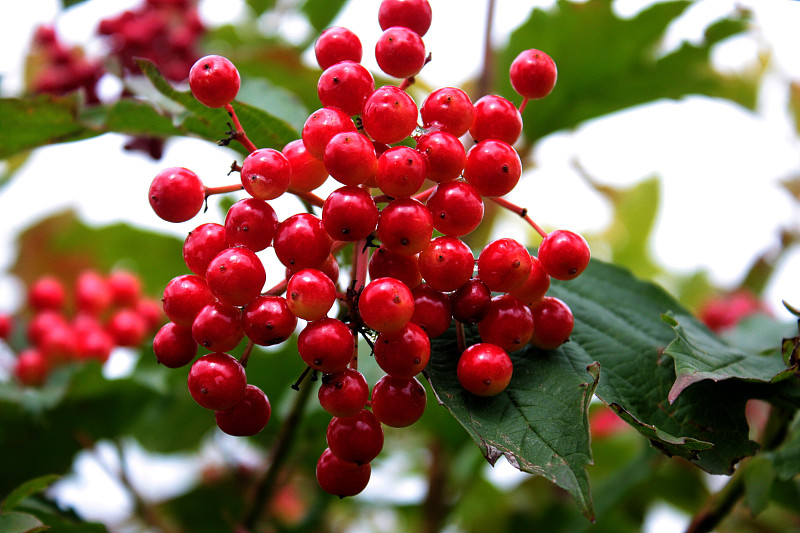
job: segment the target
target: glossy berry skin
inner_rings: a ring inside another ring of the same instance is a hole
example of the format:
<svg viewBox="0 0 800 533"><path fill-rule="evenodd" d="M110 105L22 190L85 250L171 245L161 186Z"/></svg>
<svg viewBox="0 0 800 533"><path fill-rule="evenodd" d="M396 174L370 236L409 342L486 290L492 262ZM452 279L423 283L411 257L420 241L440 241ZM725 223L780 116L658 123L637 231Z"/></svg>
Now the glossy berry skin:
<svg viewBox="0 0 800 533"><path fill-rule="evenodd" d="M46 275L39 278L29 287L27 297L27 304L35 311L39 311L47 309L58 310L62 308L66 300L66 292L63 283L56 277L50 275Z"/></svg>
<svg viewBox="0 0 800 533"><path fill-rule="evenodd" d="M543 51L535 49L529 49L520 53L511 64L509 75L512 86L522 97L530 99L540 99L550 94L556 84L557 76L557 69L555 63L551 57Z"/></svg>
<svg viewBox="0 0 800 533"><path fill-rule="evenodd" d="M234 436L251 436L260 432L267 424L271 416L271 405L265 393L255 385L250 384L246 386L244 397L237 403L228 409L215 411L215 421L220 430L227 434Z"/></svg>
<svg viewBox="0 0 800 533"><path fill-rule="evenodd" d="M355 343L352 331L347 325L338 319L326 317L316 321L308 323L298 336L297 342L299 355L308 366L323 373L331 373L343 371L350 363L354 355Z"/></svg>
<svg viewBox="0 0 800 533"><path fill-rule="evenodd" d="M311 114L305 122L302 130L301 137L304 145L309 153L320 160L324 160L325 150L329 141L338 133L347 132L356 132L356 127L348 114L337 108L321 108Z"/></svg>
<svg viewBox="0 0 800 533"><path fill-rule="evenodd" d="M326 231L320 218L310 213L298 213L287 218L278 225L273 240L273 248L279 261L285 266L295 272L305 268L320 268L330 255L333 241Z"/></svg>
<svg viewBox="0 0 800 533"><path fill-rule="evenodd" d="M534 332L530 342L534 346L546 350L553 350L567 342L574 326L573 314L567 304L555 297L545 296L530 306L535 325Z"/></svg>
<svg viewBox="0 0 800 533"><path fill-rule="evenodd" d="M344 185L360 185L375 177L377 170L377 155L370 139L358 132L342 132L333 136L328 143L324 151L323 160L326 169L332 178Z"/></svg>
<svg viewBox="0 0 800 533"><path fill-rule="evenodd" d="M516 297L526 305L531 305L542 298L546 293L550 286L550 277L545 271L541 263L536 256L531 256L531 271L527 279L521 286L517 287L509 292Z"/></svg>
<svg viewBox="0 0 800 533"><path fill-rule="evenodd" d="M384 30L394 26L400 26L408 28L415 32L421 37L425 35L430 27L432 19L432 11L428 0L383 0L378 11L378 19L381 29Z"/></svg>
<svg viewBox="0 0 800 533"><path fill-rule="evenodd" d="M299 318L310 321L318 320L326 316L336 300L336 289L332 280L323 272L317 269L303 269L292 275L287 284L286 301L290 311Z"/></svg>
<svg viewBox="0 0 800 533"><path fill-rule="evenodd" d="M328 179L328 173L322 160L314 157L305 147L301 138L290 142L283 148L282 152L289 162L291 169L291 178L289 188L290 191L299 192L308 192L316 189L322 185Z"/></svg>
<svg viewBox="0 0 800 533"><path fill-rule="evenodd" d="M149 202L155 214L165 221L176 223L187 221L199 213L205 201L205 188L197 174L190 170L182 167L170 167L159 172L151 183L148 194Z"/></svg>
<svg viewBox="0 0 800 533"><path fill-rule="evenodd" d="M349 61L360 62L362 58L363 50L360 40L357 35L345 27L335 26L326 29L321 32L314 45L314 50L316 59L320 67L324 70L339 62L349 60Z"/></svg>
<svg viewBox="0 0 800 533"><path fill-rule="evenodd" d="M418 109L412 98L404 91L395 86L388 85L378 88L365 102L362 117L362 124L367 134L375 141L386 144L393 144L401 141L410 135L417 126Z"/></svg>
<svg viewBox="0 0 800 533"><path fill-rule="evenodd" d="M383 371L390 375L405 378L410 378L417 375L426 367L430 357L430 342L427 334L422 328L413 322L409 322L400 330L396 332L379 334L374 344L374 356L377 363Z"/></svg>
<svg viewBox="0 0 800 533"><path fill-rule="evenodd" d="M393 198L408 197L416 193L422 186L427 175L427 163L423 154L407 146L395 146L382 153L378 159L378 163L376 175L376 183L383 193Z"/></svg>
<svg viewBox="0 0 800 533"><path fill-rule="evenodd" d="M429 339L437 338L445 333L449 328L452 322L452 315L449 295L436 290L426 284L422 284L412 289L412 294L414 298L414 312L410 321L416 324L425 331Z"/></svg>
<svg viewBox="0 0 800 533"><path fill-rule="evenodd" d="M154 354L158 362L168 368L178 368L186 365L194 359L197 354L198 348L198 344L193 337L191 328L178 325L172 322L168 322L159 329L153 340L153 348Z"/></svg>
<svg viewBox="0 0 800 533"><path fill-rule="evenodd" d="M373 413L366 409L362 409L356 414L349 417L333 417L328 425L326 434L328 446L332 453L342 460L363 464L371 462L381 452L384 442L384 434L380 423Z"/></svg>
<svg viewBox="0 0 800 533"><path fill-rule="evenodd" d="M528 279L531 268L531 256L525 247L515 240L510 238L501 238L488 243L479 254L477 262L478 276L492 291L503 292L508 292L522 285Z"/></svg>
<svg viewBox="0 0 800 533"><path fill-rule="evenodd" d="M590 256L590 250L587 242L580 234L567 230L556 230L549 233L539 245L538 258L547 274L556 279L563 280L570 280L580 275L589 264Z"/></svg>
<svg viewBox="0 0 800 533"><path fill-rule="evenodd" d="M318 81L317 90L320 102L325 107L337 107L349 115L353 116L361 113L365 100L375 89L375 83L372 74L358 62L350 61L341 61L325 69Z"/></svg>
<svg viewBox="0 0 800 533"><path fill-rule="evenodd" d="M276 212L266 201L254 198L245 198L236 202L229 208L224 221L225 239L229 246L244 246L254 252L258 252L270 246L279 220Z"/></svg>
<svg viewBox="0 0 800 533"><path fill-rule="evenodd" d="M512 145L517 141L522 130L522 118L516 106L510 101L498 95L486 95L475 102L475 116L469 131L474 140L478 142L488 139L496 139Z"/></svg>
<svg viewBox="0 0 800 533"><path fill-rule="evenodd" d="M386 29L377 41L375 49L375 58L382 71L388 75L398 78L405 78L417 74L425 64L425 47L420 35L410 29L399 26L394 26Z"/></svg>
<svg viewBox="0 0 800 533"><path fill-rule="evenodd" d="M390 251L385 246L381 246L371 255L368 267L368 272L371 279L375 279L383 277L391 277L399 280L405 284L409 289L413 289L419 285L422 281L422 277L418 265L417 255L405 255Z"/></svg>
<svg viewBox="0 0 800 533"><path fill-rule="evenodd" d="M426 248L419 253L418 260L420 272L427 284L437 290L444 292L454 291L471 279L475 265L475 259L470 248L462 241L455 237L442 236L432 239Z"/></svg>
<svg viewBox="0 0 800 533"><path fill-rule="evenodd" d="M483 197L496 197L505 195L512 191L520 179L522 167L520 158L515 149L503 141L489 139L480 142L472 147L467 155L464 170L464 179L478 190Z"/></svg>
<svg viewBox="0 0 800 533"><path fill-rule="evenodd" d="M288 190L291 180L291 166L285 156L279 151L269 148L262 148L250 153L243 161L241 172L241 182L246 191L254 198L262 200L271 200L279 197Z"/></svg>
<svg viewBox="0 0 800 533"><path fill-rule="evenodd" d="M171 322L190 328L195 318L202 308L216 300L205 279L197 275L185 274L173 278L164 289L162 302L164 311Z"/></svg>
<svg viewBox="0 0 800 533"><path fill-rule="evenodd" d="M447 236L458 237L468 234L475 230L483 219L485 207L479 191L473 186L463 181L457 180L437 185L426 204L432 215L432 221L435 229Z"/></svg>
<svg viewBox="0 0 800 533"><path fill-rule="evenodd" d="M189 83L192 94L202 104L211 108L220 108L230 103L237 96L240 86L240 76L237 69L227 58L216 55L209 55L199 59L191 68L189 74Z"/></svg>
<svg viewBox="0 0 800 533"><path fill-rule="evenodd" d="M370 235L376 228L379 216L379 211L370 193L364 188L352 185L339 188L330 193L323 204L321 218L324 229L332 239L344 241L357 241Z"/></svg>
<svg viewBox="0 0 800 533"><path fill-rule="evenodd" d="M380 422L386 426L398 428L407 427L419 420L423 414L427 403L427 393L421 383L415 378L402 378L388 375L381 378L372 389L371 404L373 412Z"/></svg>
<svg viewBox="0 0 800 533"><path fill-rule="evenodd" d="M492 298L489 310L486 315L478 324L478 331L482 341L497 345L507 352L512 352L522 348L529 342L533 334L535 324L530 308L509 294L502 294Z"/></svg>
<svg viewBox="0 0 800 533"><path fill-rule="evenodd" d="M227 239L225 226L217 223L205 223L197 227L193 230L189 232L184 242L182 250L184 261L191 272L201 277L205 277L208 265L212 259L222 251L229 247Z"/></svg>
<svg viewBox="0 0 800 533"><path fill-rule="evenodd" d="M247 384L245 372L238 360L226 353L215 352L205 355L194 362L190 369L187 380L188 389L193 399L202 407L212 410L223 410L231 408L244 397Z"/></svg>
<svg viewBox="0 0 800 533"><path fill-rule="evenodd" d="M258 256L248 248L242 247L231 247L219 253L209 264L206 274L206 278L210 290L221 302L230 306L243 306L247 304L260 294L263 289L266 278L266 274L263 264Z"/></svg>
<svg viewBox="0 0 800 533"><path fill-rule="evenodd" d="M268 346L278 344L288 339L295 331L298 321L297 317L291 312L285 299L279 296L260 295L244 307L242 314L242 327L247 337L256 344L263 346Z"/></svg>
<svg viewBox="0 0 800 533"><path fill-rule="evenodd" d="M386 205L381 212L377 227L377 235L383 246L391 251L405 255L414 255L423 250L428 244L431 238L433 230L433 222L430 210L418 200L411 198L398 198Z"/></svg>
<svg viewBox="0 0 800 533"><path fill-rule="evenodd" d="M321 379L322 383L318 391L318 399L321 407L332 416L343 417L353 416L361 411L369 399L369 386L363 374L353 368L347 368L342 371L323 375Z"/></svg>
<svg viewBox="0 0 800 533"><path fill-rule="evenodd" d="M457 378L462 387L473 394L480 396L494 396L505 390L510 382L513 372L513 364L509 356L501 347L488 343L478 343L467 348L460 357L457 367Z"/></svg>
<svg viewBox="0 0 800 533"><path fill-rule="evenodd" d="M192 327L192 334L197 343L210 351L221 352L232 350L238 345L244 335L241 325L241 309L218 302L214 302L201 309L194 321Z"/></svg>
<svg viewBox="0 0 800 533"><path fill-rule="evenodd" d="M450 181L459 177L464 169L467 160L464 147L457 137L445 131L435 131L424 134L417 139L416 149L427 157L427 178L440 183Z"/></svg>
<svg viewBox="0 0 800 533"><path fill-rule="evenodd" d="M375 279L366 285L360 294L357 303L359 312L362 320L369 328L382 333L390 333L399 331L408 323L413 315L414 307L414 300L410 289L402 282L393 278L385 277Z"/></svg>
<svg viewBox="0 0 800 533"><path fill-rule="evenodd" d="M444 87L435 90L428 95L420 107L420 114L424 128L431 131L445 131L457 137L464 135L469 129L474 119L475 111L473 104L466 92L461 89L453 87Z"/></svg>
<svg viewBox="0 0 800 533"><path fill-rule="evenodd" d="M371 476L371 467L369 463L360 464L340 459L333 454L330 449L326 449L319 458L316 468L316 476L319 486L325 491L340 498L357 495L365 489Z"/></svg>

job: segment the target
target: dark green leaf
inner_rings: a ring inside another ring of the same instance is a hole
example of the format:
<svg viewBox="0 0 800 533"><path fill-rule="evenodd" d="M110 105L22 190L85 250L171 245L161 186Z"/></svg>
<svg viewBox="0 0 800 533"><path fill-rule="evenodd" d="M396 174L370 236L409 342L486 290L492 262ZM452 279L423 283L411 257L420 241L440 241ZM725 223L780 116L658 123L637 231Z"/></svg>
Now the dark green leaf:
<svg viewBox="0 0 800 533"><path fill-rule="evenodd" d="M4 533L37 533L51 529L40 522L35 516L25 513L13 512L11 513L0 513L0 530Z"/></svg>
<svg viewBox="0 0 800 533"><path fill-rule="evenodd" d="M0 513L9 511L15 508L19 502L32 495L42 491L61 477L57 475L46 475L27 481L12 491L0 504Z"/></svg>
<svg viewBox="0 0 800 533"><path fill-rule="evenodd" d="M341 10L347 0L306 0L303 5L302 10L306 15L313 28L318 33L330 26L331 22ZM377 17L377 8L375 11Z"/></svg>
<svg viewBox="0 0 800 533"><path fill-rule="evenodd" d="M790 480L800 473L800 417L796 416L789 428L786 440L775 450L767 452L764 454L771 462L774 469L774 473L782 480Z"/></svg>
<svg viewBox="0 0 800 533"><path fill-rule="evenodd" d="M591 462L591 451L589 446L587 410L598 378L598 367L590 364L582 375L561 354L540 352L530 349L512 354L514 373L510 384L504 392L492 398L481 398L465 391L460 385L455 374L458 358L455 340L450 336L434 340L433 352L428 371L428 378L439 400L467 430L492 465L501 456L505 456L511 464L523 471L543 476L569 492L587 518L593 516L588 476L584 470Z"/></svg>
<svg viewBox="0 0 800 533"><path fill-rule="evenodd" d="M663 352L674 359L677 378L669 394L669 399L672 403L686 387L705 379L717 381L733 378L766 382L771 382L781 373L787 370L780 354L775 350L765 356L743 351L725 344L716 336L699 322L686 315L668 313L663 319L675 330L676 337Z"/></svg>
<svg viewBox="0 0 800 533"><path fill-rule="evenodd" d="M247 4L253 11L255 15L260 15L273 8L276 4L276 0L247 0Z"/></svg>

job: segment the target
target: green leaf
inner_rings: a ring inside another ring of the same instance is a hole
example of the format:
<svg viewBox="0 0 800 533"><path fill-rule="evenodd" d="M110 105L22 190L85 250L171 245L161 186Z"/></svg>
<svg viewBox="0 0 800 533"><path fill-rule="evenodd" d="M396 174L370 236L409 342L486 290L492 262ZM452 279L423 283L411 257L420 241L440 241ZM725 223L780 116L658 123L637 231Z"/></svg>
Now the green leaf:
<svg viewBox="0 0 800 533"><path fill-rule="evenodd" d="M765 453L765 457L771 460L775 474L780 480L790 480L800 473L800 416L796 416L789 428L787 437L783 443L776 449Z"/></svg>
<svg viewBox="0 0 800 533"><path fill-rule="evenodd" d="M61 477L57 475L46 475L27 481L12 491L0 504L0 513L7 512L15 508L22 500L42 491Z"/></svg>
<svg viewBox="0 0 800 533"><path fill-rule="evenodd" d="M776 473L772 464L766 457L758 456L749 461L743 473L744 477L745 496L745 500L754 517L761 513L766 507L769 502L772 489L776 477Z"/></svg>
<svg viewBox="0 0 800 533"><path fill-rule="evenodd" d="M481 398L465 391L456 378L457 350L454 337L448 336L433 341L431 361L427 369L428 379L439 400L466 429L491 464L503 455L520 470L542 476L568 491L586 516L592 518L593 512L588 477L584 468L592 463L588 432L588 406L597 383L599 367L590 364L581 375L561 354L540 352L531 348L513 353L514 373L508 388L502 394L489 398Z"/></svg>
<svg viewBox="0 0 800 533"><path fill-rule="evenodd" d="M276 3L276 0L246 0L247 4L250 8L256 15L260 15L274 7Z"/></svg>
<svg viewBox="0 0 800 533"><path fill-rule="evenodd" d="M665 348L664 353L672 357L675 362L676 380L669 394L670 403L674 402L677 397L687 387L702 380L718 381L733 378L766 382L770 382L787 369L780 354L775 350L765 356L744 351L725 344L709 330L697 321L686 315L676 315L669 313L663 319L675 330L676 338Z"/></svg>
<svg viewBox="0 0 800 533"><path fill-rule="evenodd" d="M313 28L318 33L330 26L331 22L341 10L347 0L306 0L302 6L302 10L306 15Z"/></svg>
<svg viewBox="0 0 800 533"><path fill-rule="evenodd" d="M32 515L25 513L13 512L11 513L0 513L0 530L4 533L36 533L51 529L44 525L39 519Z"/></svg>

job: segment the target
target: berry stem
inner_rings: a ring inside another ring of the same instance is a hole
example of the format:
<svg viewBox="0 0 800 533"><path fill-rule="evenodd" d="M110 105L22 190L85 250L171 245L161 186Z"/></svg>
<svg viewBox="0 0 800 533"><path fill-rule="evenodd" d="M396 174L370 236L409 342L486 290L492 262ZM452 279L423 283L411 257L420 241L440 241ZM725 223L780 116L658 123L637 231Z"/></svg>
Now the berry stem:
<svg viewBox="0 0 800 533"><path fill-rule="evenodd" d="M251 354L254 347L255 343L251 341L249 341L246 346L240 359L240 363L243 368L246 368Z"/></svg>
<svg viewBox="0 0 800 533"><path fill-rule="evenodd" d="M257 150L257 148L250 140L247 136L233 108L232 104L228 103L224 107L232 119L235 130L232 134L232 138L236 140L251 153Z"/></svg>
<svg viewBox="0 0 800 533"><path fill-rule="evenodd" d="M419 72L417 74L410 76L406 77L401 83L398 87L402 90L406 91L405 90L416 81L416 76ZM420 72L432 59L432 55L433 54L429 53L426 58L424 62L422 67L420 67Z"/></svg>
<svg viewBox="0 0 800 533"><path fill-rule="evenodd" d="M324 204L324 200L311 192L295 191L289 191L292 194L314 206L321 208Z"/></svg>
<svg viewBox="0 0 800 533"><path fill-rule="evenodd" d="M525 97L522 101L518 108L520 113L523 113L525 108L526 107L529 100L529 98Z"/></svg>
<svg viewBox="0 0 800 533"><path fill-rule="evenodd" d="M423 203L432 195L436 188L436 186L434 186L418 193L411 198L413 198Z"/></svg>
<svg viewBox="0 0 800 533"><path fill-rule="evenodd" d="M464 325L461 321L456 321L456 329L457 345L458 353L461 354L466 348L466 343L465 336Z"/></svg>
<svg viewBox="0 0 800 533"><path fill-rule="evenodd" d="M262 295L269 296L280 296L285 292L287 288L288 281L285 277L284 279L268 290L262 293Z"/></svg>
<svg viewBox="0 0 800 533"><path fill-rule="evenodd" d="M503 198L497 197L491 197L490 199L499 205L515 213L522 218L537 231L542 238L548 237L546 232L528 216L528 212L527 208L522 208L514 204Z"/></svg>
<svg viewBox="0 0 800 533"><path fill-rule="evenodd" d="M219 194L224 194L241 190L244 188L241 184L233 184L229 185L216 187L204 187L205 191L205 197L207 198L212 195Z"/></svg>

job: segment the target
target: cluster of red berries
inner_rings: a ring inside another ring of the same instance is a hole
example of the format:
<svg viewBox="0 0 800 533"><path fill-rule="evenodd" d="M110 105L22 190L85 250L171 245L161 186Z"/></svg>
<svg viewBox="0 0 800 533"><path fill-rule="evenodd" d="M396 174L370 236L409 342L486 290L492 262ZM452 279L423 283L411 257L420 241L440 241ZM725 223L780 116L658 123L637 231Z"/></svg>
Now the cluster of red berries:
<svg viewBox="0 0 800 533"><path fill-rule="evenodd" d="M159 301L143 296L140 278L127 270L116 270L105 276L94 270L86 269L76 277L73 297L68 299L68 292L61 280L51 275L41 276L28 289L25 309L15 317L5 313L0 318L0 338L12 342L17 342L12 336L17 321L24 324L24 348L20 350L14 364L14 375L20 384L27 386L43 385L52 371L65 364L89 360L107 361L114 347L138 347L144 344L162 322L163 313Z"/></svg>
<svg viewBox="0 0 800 533"><path fill-rule="evenodd" d="M297 338L297 350L306 367L322 374L318 401L333 416L327 431L327 448L318 460L317 479L323 490L343 497L363 491L370 477L370 463L383 449L383 425L402 428L417 421L426 407L426 390L417 379L431 358L431 339L444 334L455 320L457 331L475 323L482 341L467 347L462 344L457 377L468 392L484 396L496 395L507 387L514 369L508 353L532 345L552 350L567 340L574 324L571 311L562 301L546 295L551 279L572 280L586 268L591 252L579 234L563 230L545 233L522 210L500 197L513 190L521 175L522 163L513 146L522 131L521 110L529 100L545 97L556 84L556 65L546 53L530 49L518 55L510 70L512 85L524 97L520 108L499 95L486 95L474 103L463 90L449 86L432 91L419 108L405 89L428 60L422 38L432 22L428 0L382 0L377 17L384 32L374 48L382 72L404 81L376 88L372 74L361 64L362 46L357 35L337 26L323 31L314 46L321 73L317 88L322 107L308 116L299 139L278 150L253 146L238 122L232 104L241 84L238 71L227 58L211 55L196 61L188 79L194 98L209 107L226 109L237 127L232 136L250 151L239 167L241 184L213 189L204 186L197 173L179 166L162 170L150 184L149 201L156 214L166 221L183 222L197 215L209 194L244 189L249 196L231 205L223 224L204 223L188 234L182 253L190 273L173 278L164 290L164 310L171 321L155 337L156 358L170 368L193 362L200 343L211 352L192 363L187 388L199 405L216 411L217 424L228 433L244 435L259 431L269 418L269 402L263 392L247 382L244 367L253 344L268 346L288 340L302 319L306 322ZM482 223L485 198L517 212L544 236L536 257L515 239L501 238L488 243L477 258L461 238ZM384 376L371 389L357 367L357 336L365 337ZM301 212L280 221L268 202L290 192L319 208L319 213ZM266 271L257 253L271 246L286 271L286 280L265 292ZM333 254L352 244L351 280L343 291L338 288L339 266ZM341 185L323 199L311 193L331 177ZM249 343L241 362L227 353L246 337ZM327 316L338 299L344 309L338 318Z"/></svg>

